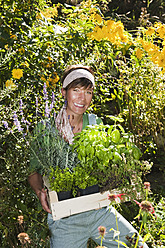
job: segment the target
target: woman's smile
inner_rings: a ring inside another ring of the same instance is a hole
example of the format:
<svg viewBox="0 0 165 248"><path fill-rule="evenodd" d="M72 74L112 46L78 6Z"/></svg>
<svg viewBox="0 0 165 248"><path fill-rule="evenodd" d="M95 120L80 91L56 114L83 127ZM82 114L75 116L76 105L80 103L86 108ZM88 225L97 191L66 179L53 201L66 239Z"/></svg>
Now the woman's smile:
<svg viewBox="0 0 165 248"><path fill-rule="evenodd" d="M75 106L78 107L82 108L86 105L82 104L74 103Z"/></svg>

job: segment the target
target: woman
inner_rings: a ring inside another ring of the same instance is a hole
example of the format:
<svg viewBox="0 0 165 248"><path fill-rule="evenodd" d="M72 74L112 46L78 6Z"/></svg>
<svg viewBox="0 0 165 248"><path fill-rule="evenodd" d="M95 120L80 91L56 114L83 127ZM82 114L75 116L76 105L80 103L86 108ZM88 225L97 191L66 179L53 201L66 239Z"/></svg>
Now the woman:
<svg viewBox="0 0 165 248"><path fill-rule="evenodd" d="M98 226L105 226L108 231L107 232L102 244L108 247L118 247L118 242L113 241L114 233L113 231L109 232L113 227L116 231L116 213L114 208L103 208L82 213L77 214L72 216L55 221L53 221L50 208L49 210L46 193L44 187L42 177L39 173L36 172L29 176L29 183L37 195L43 208L48 214L48 223L51 234L51 238L50 242L52 248L83 248L87 247L87 242L90 237L98 243ZM102 120L93 115L92 116L92 121L90 120L91 116L85 113L89 107L92 99L95 82L94 81L93 71L89 67L79 66L70 66L64 73L62 80L63 87L62 88L62 94L65 99L65 102L64 106L59 113L56 119L56 126L63 138L70 144L72 144L74 135L79 132L92 122L92 124L99 124ZM118 212L117 215L118 223L120 234L120 241L128 243L126 238L127 234L130 238L136 231ZM97 191L95 187L92 188L94 194ZM148 247L147 245L141 243L142 247ZM88 195L88 190L84 193Z"/></svg>

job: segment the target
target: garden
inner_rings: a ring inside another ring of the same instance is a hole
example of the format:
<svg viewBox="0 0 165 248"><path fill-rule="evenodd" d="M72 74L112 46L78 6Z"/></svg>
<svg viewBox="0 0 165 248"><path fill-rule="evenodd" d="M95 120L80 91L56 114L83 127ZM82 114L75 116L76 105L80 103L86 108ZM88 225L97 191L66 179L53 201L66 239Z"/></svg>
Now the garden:
<svg viewBox="0 0 165 248"><path fill-rule="evenodd" d="M59 184L52 182L53 189L57 190L62 187L66 190L72 177L83 188L98 183L102 184L103 191L109 189L107 185L108 177L101 176L110 163L108 175L115 175L114 182L121 181L121 174L130 179L133 173L136 191L142 195L141 199L136 199L134 194L130 193L133 189L120 195L109 195L109 200L122 215L127 218L138 231L150 248L165 248L165 182L164 178L165 152L165 32L165 22L164 15L165 5L163 1L127 1L140 7L137 17L133 10L130 15L122 10L130 5L124 6L122 0L117 7L115 1L97 1L93 0L83 1L62 1L30 0L26 1L18 0L0 0L0 26L0 148L0 239L2 248L11 247L49 247L49 232L47 224L47 214L42 209L37 197L30 187L27 179L29 174L29 148L33 130L40 121L51 116L55 116L64 103L61 93L61 86L60 79L64 70L68 65L77 64L89 65L94 69L96 85L92 102L88 112L93 113L100 117L104 123L91 130L87 129L75 139L74 148L78 154L79 159L85 168L85 173L75 167L74 174L70 175L66 169L67 180L64 185L63 174L60 170L65 168L51 169L51 179L55 176L59 178ZM103 226L98 228L98 245L89 239L88 248L102 247L102 241L106 236L107 231ZM91 170L96 169L89 158L91 154L100 160L97 169L98 173L87 181L83 180ZM135 237L130 240L130 247L138 247ZM129 194L129 200L122 202L123 194ZM119 247L129 247L116 238ZM127 181L123 181L117 186L122 190ZM49 152L49 144L45 153L41 152L39 156ZM81 137L86 137L86 144L82 141ZM121 165L117 170L116 165ZM111 140L106 139L109 135ZM91 146L92 141L95 145Z"/></svg>

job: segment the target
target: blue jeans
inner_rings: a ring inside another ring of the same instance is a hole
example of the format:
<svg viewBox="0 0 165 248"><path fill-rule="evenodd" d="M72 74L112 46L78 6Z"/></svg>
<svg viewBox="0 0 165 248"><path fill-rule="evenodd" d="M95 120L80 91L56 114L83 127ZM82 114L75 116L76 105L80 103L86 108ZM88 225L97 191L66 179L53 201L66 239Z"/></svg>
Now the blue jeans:
<svg viewBox="0 0 165 248"><path fill-rule="evenodd" d="M103 245L107 247L107 248L118 247L118 243L113 240L114 235L114 231L108 231L112 228L117 230L116 223L116 215L117 217L118 228L120 232L119 236L119 240L123 242L128 245L130 244L126 238L126 235L132 236L135 232L137 232L129 222L112 207L104 208L97 210L93 210L86 212L78 214L55 221L53 221L51 214L48 214L48 222L49 228L51 232L50 247L53 248L86 248L89 237L99 244L100 244L100 241L98 229L99 226L106 226L106 233L105 238L103 241ZM149 247L140 241L139 244L145 248ZM118 241L118 236L114 238ZM124 246L120 244L120 247L124 247Z"/></svg>

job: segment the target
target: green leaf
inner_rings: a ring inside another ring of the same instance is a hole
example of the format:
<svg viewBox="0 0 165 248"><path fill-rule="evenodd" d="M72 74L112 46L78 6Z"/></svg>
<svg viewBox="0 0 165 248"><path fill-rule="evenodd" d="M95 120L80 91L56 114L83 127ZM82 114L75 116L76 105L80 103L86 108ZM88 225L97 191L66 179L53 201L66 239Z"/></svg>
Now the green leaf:
<svg viewBox="0 0 165 248"><path fill-rule="evenodd" d="M122 118L110 115L107 115L107 117L116 122L124 122L124 119Z"/></svg>
<svg viewBox="0 0 165 248"><path fill-rule="evenodd" d="M145 242L151 237L153 236L149 233L147 233L143 238L144 243Z"/></svg>
<svg viewBox="0 0 165 248"><path fill-rule="evenodd" d="M124 242L117 240L115 240L116 242L122 245L127 248L129 248L129 246L127 246Z"/></svg>

